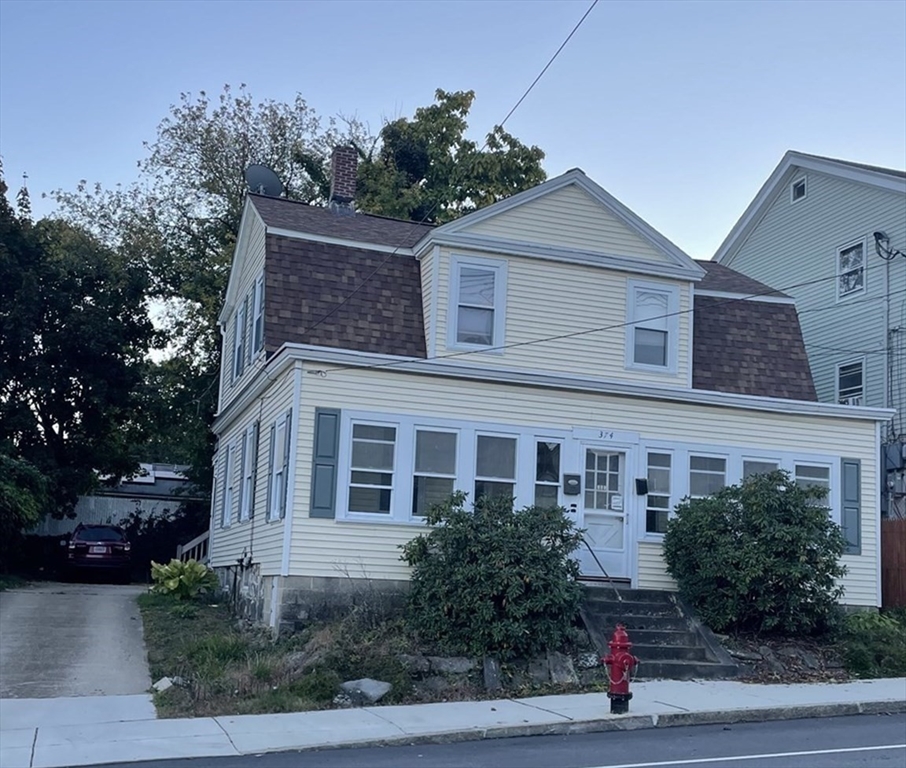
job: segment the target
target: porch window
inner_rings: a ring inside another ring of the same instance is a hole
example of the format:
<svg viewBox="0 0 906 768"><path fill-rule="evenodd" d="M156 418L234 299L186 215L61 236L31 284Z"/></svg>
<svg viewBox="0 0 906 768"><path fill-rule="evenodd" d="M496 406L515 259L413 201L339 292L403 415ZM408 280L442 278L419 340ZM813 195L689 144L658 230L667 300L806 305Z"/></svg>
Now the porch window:
<svg viewBox="0 0 906 768"><path fill-rule="evenodd" d="M827 505L829 501L830 491L830 467L828 466L801 464L797 463L794 467L794 478L797 485L803 488L816 487L824 490L824 498L813 500L813 504L821 506Z"/></svg>
<svg viewBox="0 0 906 768"><path fill-rule="evenodd" d="M226 528L230 526L231 522L233 495L233 478L232 455L231 445L225 446L224 463L224 490L222 516L222 527Z"/></svg>
<svg viewBox="0 0 906 768"><path fill-rule="evenodd" d="M756 460L743 460L743 480L755 475L762 474L766 474L778 470L779 466L778 462L774 461Z"/></svg>
<svg viewBox="0 0 906 768"><path fill-rule="evenodd" d="M258 423L254 422L242 436L241 465L242 479L240 487L239 521L249 520L252 514L253 504L255 468L258 444Z"/></svg>
<svg viewBox="0 0 906 768"><path fill-rule="evenodd" d="M445 501L453 493L456 474L457 440L457 432L420 429L416 429L412 513L414 517L423 516L431 506Z"/></svg>
<svg viewBox="0 0 906 768"><path fill-rule="evenodd" d="M516 457L517 438L487 435L478 435L476 446L476 461L474 501L484 496L515 497Z"/></svg>
<svg viewBox="0 0 906 768"><path fill-rule="evenodd" d="M649 452L647 456L647 472L648 488L646 518L646 532L662 534L666 532L671 506L671 480L672 458L671 454Z"/></svg>
<svg viewBox="0 0 906 768"><path fill-rule="evenodd" d="M726 458L690 455L689 495L693 498L701 498L714 494L726 486L727 471L726 466Z"/></svg>
<svg viewBox="0 0 906 768"><path fill-rule="evenodd" d="M540 507L556 507L559 503L560 477L561 443L553 441L537 441L536 446L536 459L534 505Z"/></svg>
<svg viewBox="0 0 906 768"><path fill-rule="evenodd" d="M396 428L392 426L365 424L354 424L352 432L352 451L348 506L348 512L370 513L388 515L391 511L395 458Z"/></svg>
<svg viewBox="0 0 906 768"><path fill-rule="evenodd" d="M271 426L269 465L269 490L268 519L272 521L280 519L285 516L287 489L286 485L288 473L291 435L291 412L288 413Z"/></svg>
<svg viewBox="0 0 906 768"><path fill-rule="evenodd" d="M838 300L854 295L863 293L865 289L864 258L864 243L860 242L838 249L837 256L838 290Z"/></svg>

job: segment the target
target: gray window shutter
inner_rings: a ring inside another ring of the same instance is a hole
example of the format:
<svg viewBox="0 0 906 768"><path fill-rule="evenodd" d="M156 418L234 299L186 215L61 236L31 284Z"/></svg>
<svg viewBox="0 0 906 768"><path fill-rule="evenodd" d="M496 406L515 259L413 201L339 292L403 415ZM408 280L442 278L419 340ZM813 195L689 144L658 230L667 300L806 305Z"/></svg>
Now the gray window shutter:
<svg viewBox="0 0 906 768"><path fill-rule="evenodd" d="M259 422L256 421L252 426L251 438L251 444L249 447L252 465L249 506L249 519L253 518L255 513L255 502L257 479L259 448Z"/></svg>
<svg viewBox="0 0 906 768"><path fill-rule="evenodd" d="M339 441L340 410L335 409L318 408L315 412L315 421L312 474L311 479L311 502L310 517L335 519L335 511Z"/></svg>
<svg viewBox="0 0 906 768"><path fill-rule="evenodd" d="M292 430L291 425L292 410L287 412L284 432L283 455L283 497L279 500L280 508L280 519L284 518L286 514L286 504L288 495L289 473L289 462Z"/></svg>
<svg viewBox="0 0 906 768"><path fill-rule="evenodd" d="M845 459L841 460L842 494L841 527L846 543L844 551L847 554L861 554L861 500L860 477L861 465L859 459Z"/></svg>
<svg viewBox="0 0 906 768"><path fill-rule="evenodd" d="M270 428L268 469L266 481L267 487L265 514L265 519L270 521L271 517L272 494L274 462L275 440L276 425L272 424Z"/></svg>

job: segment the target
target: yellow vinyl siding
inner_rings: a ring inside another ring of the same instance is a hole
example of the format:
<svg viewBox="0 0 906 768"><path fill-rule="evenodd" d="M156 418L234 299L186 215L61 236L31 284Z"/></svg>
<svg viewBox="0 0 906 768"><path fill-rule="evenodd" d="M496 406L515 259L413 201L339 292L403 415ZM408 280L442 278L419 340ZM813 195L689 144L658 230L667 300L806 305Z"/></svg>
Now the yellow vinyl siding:
<svg viewBox="0 0 906 768"><path fill-rule="evenodd" d="M789 415L705 405L639 399L491 383L472 382L383 371L333 370L324 378L304 375L295 487L295 508L290 567L291 575L337 575L337 568L367 568L375 578L400 578L405 571L396 546L418 531L411 525L308 520L314 412L316 406L384 413L433 416L552 429L587 427L640 433L642 442L653 440L746 449L770 455L772 451L799 451L803 454L843 455L862 460L862 556L844 559L852 567L844 580L847 604L876 605L877 493L875 423L820 416ZM660 545L655 542L630 542L631 547L638 546L639 587L667 588L671 582L660 560Z"/></svg>
<svg viewBox="0 0 906 768"><path fill-rule="evenodd" d="M490 236L512 241L528 242L603 254L640 257L645 260L661 263L672 263L668 258L583 190L573 184L466 228L462 233Z"/></svg>
<svg viewBox="0 0 906 768"><path fill-rule="evenodd" d="M216 504L211 535L211 566L232 566L244 554L251 555L255 563L260 563L262 575L279 574L282 559L284 520L268 522L267 517L269 450L270 427L279 416L292 406L293 372L290 368L260 397L251 403L220 437L218 454L215 464L215 494ZM233 504L230 528L222 528L223 478L223 452L227 444L234 446L233 469L237 478L241 478L240 452L236 447L247 427L260 418L259 439L254 499L255 509L251 520L239 522L239 505L238 483L234 485Z"/></svg>
<svg viewBox="0 0 906 768"><path fill-rule="evenodd" d="M249 311L253 313L253 290L256 279L264 273L266 230L256 213L251 212L247 214L241 240L237 243L231 279L236 281L235 290L235 303L227 320L223 336L223 349L221 369L220 409L222 410L240 390L242 386L254 376L263 364L263 357L252 355L251 362L240 377L234 381L232 376L234 361L233 356L236 312L248 294L252 291L252 300ZM265 303L268 295L265 290Z"/></svg>
<svg viewBox="0 0 906 768"><path fill-rule="evenodd" d="M507 286L504 349L467 355L463 358L479 359L488 367L572 373L576 375L683 386L689 382L690 342L689 283L640 276L577 265L510 256L507 260ZM677 368L674 374L626 368L627 300L629 279L679 289ZM437 348L442 356L462 350L447 345L449 323L455 319L457 297L450 297L452 255L490 257L465 250L442 248L438 296Z"/></svg>

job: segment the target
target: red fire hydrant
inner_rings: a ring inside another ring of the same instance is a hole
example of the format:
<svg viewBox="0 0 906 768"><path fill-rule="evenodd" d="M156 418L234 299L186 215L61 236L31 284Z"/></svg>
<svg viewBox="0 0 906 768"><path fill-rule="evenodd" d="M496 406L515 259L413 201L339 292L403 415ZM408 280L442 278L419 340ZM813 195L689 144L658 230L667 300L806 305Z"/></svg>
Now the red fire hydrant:
<svg viewBox="0 0 906 768"><path fill-rule="evenodd" d="M612 638L608 644L612 651L601 660L604 665L609 667L610 682L608 696L611 700L611 714L626 714L629 710L629 701L632 697L629 687L633 673L640 660L630 653L632 645L623 624L618 624Z"/></svg>

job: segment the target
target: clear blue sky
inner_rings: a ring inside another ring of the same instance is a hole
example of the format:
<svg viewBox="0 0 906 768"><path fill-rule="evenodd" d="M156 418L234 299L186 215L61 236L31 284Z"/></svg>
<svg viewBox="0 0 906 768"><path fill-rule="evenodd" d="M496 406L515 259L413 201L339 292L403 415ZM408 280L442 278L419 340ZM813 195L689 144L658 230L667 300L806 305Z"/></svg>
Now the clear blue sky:
<svg viewBox="0 0 906 768"><path fill-rule="evenodd" d="M298 90L321 115L355 114L377 131L385 117L410 116L416 107L431 102L435 88L476 90L470 125L476 139L501 120L588 6L588 0L481 2L237 2L109 0L105 2L0 0L0 149L8 182L15 191L25 170L33 197L57 188L72 189L81 178L109 185L132 182L146 141L182 91L218 93L223 85L246 83L256 99L290 100ZM903 169L906 165L906 0L755 2L621 2L602 0L538 86L506 125L516 136L545 150L549 176L577 166L694 257L709 258L787 148ZM50 202L36 200L36 213L49 212Z"/></svg>

